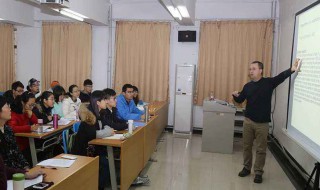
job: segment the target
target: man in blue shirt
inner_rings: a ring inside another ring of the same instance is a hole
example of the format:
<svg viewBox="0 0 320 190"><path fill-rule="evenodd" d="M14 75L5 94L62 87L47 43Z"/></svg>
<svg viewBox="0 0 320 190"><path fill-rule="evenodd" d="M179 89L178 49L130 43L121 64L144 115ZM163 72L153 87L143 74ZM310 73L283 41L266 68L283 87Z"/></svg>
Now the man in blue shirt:
<svg viewBox="0 0 320 190"><path fill-rule="evenodd" d="M127 121L128 120L140 120L142 114L143 116L144 112L138 109L135 104L133 100L133 86L130 84L125 84L122 88L122 94L117 97L117 106L118 112L117 117L118 115L119 119Z"/></svg>

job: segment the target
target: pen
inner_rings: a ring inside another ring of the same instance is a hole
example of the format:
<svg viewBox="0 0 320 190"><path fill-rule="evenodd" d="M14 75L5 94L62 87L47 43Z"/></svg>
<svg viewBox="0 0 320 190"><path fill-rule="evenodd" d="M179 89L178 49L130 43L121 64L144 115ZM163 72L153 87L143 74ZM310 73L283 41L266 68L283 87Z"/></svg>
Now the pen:
<svg viewBox="0 0 320 190"><path fill-rule="evenodd" d="M46 166L41 166L41 168L52 169L57 170L57 168L56 167Z"/></svg>

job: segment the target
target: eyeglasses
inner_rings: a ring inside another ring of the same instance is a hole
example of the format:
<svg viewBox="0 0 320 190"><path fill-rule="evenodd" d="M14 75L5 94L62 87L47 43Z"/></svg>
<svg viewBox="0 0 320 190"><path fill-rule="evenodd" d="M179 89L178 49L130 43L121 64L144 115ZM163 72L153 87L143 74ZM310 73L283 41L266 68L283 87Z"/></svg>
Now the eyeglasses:
<svg viewBox="0 0 320 190"><path fill-rule="evenodd" d="M30 104L29 107L31 108L36 106L36 104L34 103L32 104Z"/></svg>
<svg viewBox="0 0 320 190"><path fill-rule="evenodd" d="M135 93L132 91L126 91L126 93Z"/></svg>

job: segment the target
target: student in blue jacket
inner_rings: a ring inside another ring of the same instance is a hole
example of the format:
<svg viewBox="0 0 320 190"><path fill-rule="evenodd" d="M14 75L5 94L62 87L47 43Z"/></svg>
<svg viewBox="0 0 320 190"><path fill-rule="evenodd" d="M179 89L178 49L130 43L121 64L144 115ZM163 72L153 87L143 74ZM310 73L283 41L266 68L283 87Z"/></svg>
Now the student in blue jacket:
<svg viewBox="0 0 320 190"><path fill-rule="evenodd" d="M119 119L127 121L128 120L140 120L142 114L143 116L144 112L138 109L135 104L133 100L133 86L130 84L125 84L122 88L122 94L117 97L117 104L118 114Z"/></svg>

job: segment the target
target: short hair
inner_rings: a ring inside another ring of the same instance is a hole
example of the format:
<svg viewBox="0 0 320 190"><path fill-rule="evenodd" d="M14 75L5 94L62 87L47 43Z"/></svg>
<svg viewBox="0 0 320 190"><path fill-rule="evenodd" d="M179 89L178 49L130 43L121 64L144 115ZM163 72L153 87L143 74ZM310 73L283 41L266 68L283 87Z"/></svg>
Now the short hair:
<svg viewBox="0 0 320 190"><path fill-rule="evenodd" d="M125 91L129 88L133 88L134 87L130 84L125 84L124 86L123 84L122 91L123 92L127 92Z"/></svg>
<svg viewBox="0 0 320 190"><path fill-rule="evenodd" d="M57 103L59 102L59 98L61 95L65 95L65 93L66 93L64 88L62 86L58 85L57 85L52 89L53 91L53 93L56 104Z"/></svg>
<svg viewBox="0 0 320 190"><path fill-rule="evenodd" d="M2 108L7 104L7 99L5 97L1 96L0 97L0 112L2 112Z"/></svg>
<svg viewBox="0 0 320 190"><path fill-rule="evenodd" d="M18 87L20 87L24 89L24 85L19 81L15 81L17 82L12 83L11 88L13 90L17 90Z"/></svg>
<svg viewBox="0 0 320 190"><path fill-rule="evenodd" d="M44 100L48 100L48 99L52 94L53 96L53 93L49 91L45 91L41 94L40 99L40 100L43 104Z"/></svg>
<svg viewBox="0 0 320 190"><path fill-rule="evenodd" d="M109 101L110 97L115 96L116 96L116 93L113 89L107 88L102 91L104 92L106 96L106 100L107 98Z"/></svg>
<svg viewBox="0 0 320 190"><path fill-rule="evenodd" d="M135 86L133 86L133 91L139 92L138 88Z"/></svg>
<svg viewBox="0 0 320 190"><path fill-rule="evenodd" d="M85 81L84 79L83 85L85 86L89 85L93 85L93 84L92 80L88 79L86 79Z"/></svg>
<svg viewBox="0 0 320 190"><path fill-rule="evenodd" d="M264 64L262 62L258 61L254 61L250 64L258 64L259 69L263 69L262 70L264 69Z"/></svg>

